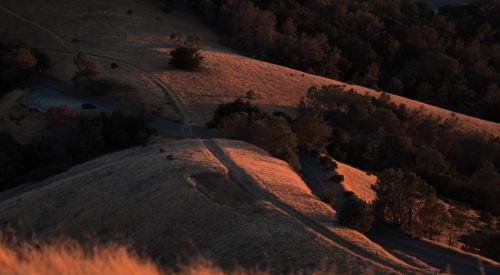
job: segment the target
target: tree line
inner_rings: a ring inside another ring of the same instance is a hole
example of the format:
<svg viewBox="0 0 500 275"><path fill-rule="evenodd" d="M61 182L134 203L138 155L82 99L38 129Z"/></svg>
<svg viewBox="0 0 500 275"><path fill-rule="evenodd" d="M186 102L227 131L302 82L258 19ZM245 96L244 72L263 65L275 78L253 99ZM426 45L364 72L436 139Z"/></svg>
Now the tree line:
<svg viewBox="0 0 500 275"><path fill-rule="evenodd" d="M305 71L395 93L456 111L499 122L500 91L500 4L496 0L484 0L465 5L441 7L437 13L420 1L380 0L328 1L266 0L190 0L191 5L195 12L207 21L221 37L223 43L253 57Z"/></svg>
<svg viewBox="0 0 500 275"><path fill-rule="evenodd" d="M94 117L81 116L70 110L61 107L48 111L49 120L46 126L46 134L36 138L28 144L21 144L7 132L0 132L0 183L0 192L27 182L38 181L50 176L61 172L75 165L89 160L103 154L139 145L145 144L146 140L150 133L146 126L146 121L141 118L126 116L119 113L104 113Z"/></svg>
<svg viewBox="0 0 500 275"><path fill-rule="evenodd" d="M240 99L219 106L208 126L218 128L224 137L243 140L254 144L289 162L291 166L300 172L300 163L296 152L307 152L317 156L328 154L335 159L377 174L378 180L374 187L378 198L371 206L353 196L348 197L339 213L338 219L341 224L362 231L368 231L373 221L384 223L415 235L431 239L446 236L450 245L462 240L465 249L496 258L499 230L497 222L500 211L500 139L483 133L462 131L456 118L444 119L392 103L390 97L383 93L377 98L345 90L339 86L310 87L306 96L299 105L299 115L294 119L283 113L268 114L258 107ZM472 206L481 213L480 221L473 220L466 214ZM331 205L334 198L330 195L323 198L320 193L319 197ZM463 229L473 226L477 231L464 234Z"/></svg>

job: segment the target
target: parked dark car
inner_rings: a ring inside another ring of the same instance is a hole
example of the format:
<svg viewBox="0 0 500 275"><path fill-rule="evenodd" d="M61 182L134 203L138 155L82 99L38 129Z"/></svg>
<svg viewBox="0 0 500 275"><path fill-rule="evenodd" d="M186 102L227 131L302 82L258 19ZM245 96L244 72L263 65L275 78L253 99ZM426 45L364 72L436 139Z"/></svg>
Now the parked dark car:
<svg viewBox="0 0 500 275"><path fill-rule="evenodd" d="M97 108L96 105L95 105L91 103L84 103L81 105L82 109L95 109Z"/></svg>

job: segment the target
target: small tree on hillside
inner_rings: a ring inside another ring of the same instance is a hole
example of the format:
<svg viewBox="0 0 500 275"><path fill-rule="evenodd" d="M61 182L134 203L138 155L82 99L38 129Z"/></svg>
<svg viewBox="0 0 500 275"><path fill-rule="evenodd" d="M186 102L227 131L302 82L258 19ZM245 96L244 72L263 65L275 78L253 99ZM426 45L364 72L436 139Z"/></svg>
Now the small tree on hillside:
<svg viewBox="0 0 500 275"><path fill-rule="evenodd" d="M323 150L328 144L331 138L332 134L332 128L328 124L322 117L318 115L308 114L303 114L305 115L300 115L297 119L293 121L293 129L298 139L299 145L300 148L306 151L318 150L319 151Z"/></svg>
<svg viewBox="0 0 500 275"><path fill-rule="evenodd" d="M78 85L82 78L88 80L86 81L93 80L94 80L99 73L97 69L97 65L85 54L81 52L79 52L75 58L74 63L77 68L77 70L73 77L73 81Z"/></svg>
<svg viewBox="0 0 500 275"><path fill-rule="evenodd" d="M218 106L214 113L214 115L211 121L206 124L210 128L218 128L222 127L222 121L224 118L236 113L246 113L252 116L252 119L258 120L270 117L269 115L259 108L251 104L247 101L243 101L240 97L233 102L222 104Z"/></svg>
<svg viewBox="0 0 500 275"><path fill-rule="evenodd" d="M183 70L187 70L191 71L195 70L199 68L204 58L201 53L197 48L183 46L179 46L174 50L170 52L171 57L170 64L176 68Z"/></svg>
<svg viewBox="0 0 500 275"><path fill-rule="evenodd" d="M16 67L21 70L29 70L34 69L38 62L38 61L34 53L31 49L25 48L21 48L17 53L16 58L15 56Z"/></svg>
<svg viewBox="0 0 500 275"><path fill-rule="evenodd" d="M360 199L353 196L349 198L345 201L343 206L340 211L338 216L338 220L341 225L349 227L357 230L362 232L366 232L370 229L374 219L373 216L372 211L369 205Z"/></svg>
<svg viewBox="0 0 500 275"><path fill-rule="evenodd" d="M32 48L34 49L31 49L34 55L37 60L37 64L36 64L35 68L38 72L42 72L47 71L50 67L50 59L46 54L42 52L38 49L36 48Z"/></svg>

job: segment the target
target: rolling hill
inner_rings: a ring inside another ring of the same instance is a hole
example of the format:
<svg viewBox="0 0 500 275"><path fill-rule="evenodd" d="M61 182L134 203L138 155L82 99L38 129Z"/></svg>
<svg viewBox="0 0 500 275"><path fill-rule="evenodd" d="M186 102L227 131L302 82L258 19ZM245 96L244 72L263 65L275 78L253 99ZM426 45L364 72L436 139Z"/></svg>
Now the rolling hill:
<svg viewBox="0 0 500 275"><path fill-rule="evenodd" d="M35 234L44 238L56 237L60 234L76 239L82 239L92 233L101 241L125 240L134 247L167 266L189 256L198 255L203 256L226 268L236 264L246 267L257 267L267 262L276 271L318 269L322 263L336 271L357 274L363 270L411 272L419 270L393 256L358 232L337 226L334 211L315 197L300 178L286 163L271 157L260 149L242 142L223 140L183 140L130 149L104 156L73 168L62 174L53 177L27 190L5 192L0 195L0 224L13 226L19 233Z"/></svg>
<svg viewBox="0 0 500 275"><path fill-rule="evenodd" d="M116 80L129 86L106 96L125 103L133 103L137 105L150 105L153 111L165 117L183 121L192 124L203 125L210 119L216 105L245 96L245 91L252 90L257 94L254 103L273 111L278 110L293 114L297 104L311 86L334 84L363 93L377 96L381 92L313 75L280 66L244 57L220 45L216 36L194 18L190 13L182 12L168 14L162 13L160 3L156 1L88 1L76 4L60 0L53 1L53 9L43 9L44 1L34 0L28 8L21 2L8 0L0 5L2 33L9 42L21 42L44 49L51 57L53 65L49 73L57 78L69 81L74 73L73 56L79 51L85 52L99 64L102 78ZM177 71L168 65L169 52L175 45L170 38L171 33L200 36L204 45L205 66L198 72ZM460 114L456 114L465 129L487 132L500 137L500 124ZM454 113L447 110L413 100L393 95L394 102L444 117L449 117ZM119 65L118 69L109 68L113 61Z"/></svg>

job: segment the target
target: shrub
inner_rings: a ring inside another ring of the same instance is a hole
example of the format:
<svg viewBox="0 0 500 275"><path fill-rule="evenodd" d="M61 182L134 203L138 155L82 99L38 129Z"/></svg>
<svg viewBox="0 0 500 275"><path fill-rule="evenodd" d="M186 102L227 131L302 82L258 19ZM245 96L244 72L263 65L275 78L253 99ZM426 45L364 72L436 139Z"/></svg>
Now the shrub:
<svg viewBox="0 0 500 275"><path fill-rule="evenodd" d="M36 63L35 69L36 71L41 72L47 71L50 67L50 58L46 54L42 52L38 49L36 48L31 49L31 50L37 60L37 65Z"/></svg>
<svg viewBox="0 0 500 275"><path fill-rule="evenodd" d="M336 170L338 167L338 165L331 157L327 156L321 156L320 158L320 162L321 164L326 166L327 169L332 170Z"/></svg>
<svg viewBox="0 0 500 275"><path fill-rule="evenodd" d="M318 115L308 114L303 114L293 121L293 129L298 139L299 143L299 148L305 151L316 150L323 150L327 146L330 141L332 134L332 128L328 124L322 117Z"/></svg>
<svg viewBox="0 0 500 275"><path fill-rule="evenodd" d="M330 205L333 205L335 202L336 201L334 192L331 190L326 189L328 190L323 190L323 191L319 193L318 198L323 202Z"/></svg>
<svg viewBox="0 0 500 275"><path fill-rule="evenodd" d="M97 65L85 54L81 52L79 52L76 56L74 60L74 63L77 68L77 70L74 75L73 80L76 84L80 84L81 79L83 78L87 80L87 81L92 80L96 79L95 78L99 73L97 69Z"/></svg>
<svg viewBox="0 0 500 275"><path fill-rule="evenodd" d="M233 102L222 104L218 106L214 113L214 115L211 121L206 124L210 128L220 128L222 125L222 120L226 117L236 113L246 113L253 116L257 120L269 117L266 113L256 106L251 105L249 101L243 101L240 97Z"/></svg>
<svg viewBox="0 0 500 275"><path fill-rule="evenodd" d="M297 154L293 149L288 146L284 147L278 154L277 152L277 157L285 161L296 171L301 171L302 167L300 163L300 160Z"/></svg>
<svg viewBox="0 0 500 275"><path fill-rule="evenodd" d="M253 100L256 99L257 95L255 91L251 90L249 90L245 93L245 97L249 100Z"/></svg>
<svg viewBox="0 0 500 275"><path fill-rule="evenodd" d="M187 70L192 71L198 69L201 65L203 58L204 58L198 49L184 46L179 46L174 50L170 52L171 57L170 64L176 68L183 70Z"/></svg>
<svg viewBox="0 0 500 275"><path fill-rule="evenodd" d="M321 164L324 165L326 165L327 164L329 159L331 159L327 156L321 156L319 159Z"/></svg>
<svg viewBox="0 0 500 275"><path fill-rule="evenodd" d="M339 174L336 174L332 176L331 175L330 180L333 181L335 183L340 183L344 181L344 176Z"/></svg>
<svg viewBox="0 0 500 275"><path fill-rule="evenodd" d="M374 219L373 216L372 211L369 205L363 201L355 197L349 197L344 203L340 211L338 216L338 220L341 225L349 227L357 230L362 232L366 232L370 229Z"/></svg>
<svg viewBox="0 0 500 275"><path fill-rule="evenodd" d="M34 69L38 62L38 61L35 55L31 49L25 48L21 48L17 53L15 58L16 66L18 69L23 70L27 70Z"/></svg>

